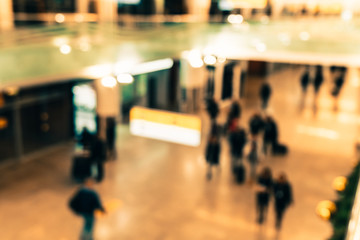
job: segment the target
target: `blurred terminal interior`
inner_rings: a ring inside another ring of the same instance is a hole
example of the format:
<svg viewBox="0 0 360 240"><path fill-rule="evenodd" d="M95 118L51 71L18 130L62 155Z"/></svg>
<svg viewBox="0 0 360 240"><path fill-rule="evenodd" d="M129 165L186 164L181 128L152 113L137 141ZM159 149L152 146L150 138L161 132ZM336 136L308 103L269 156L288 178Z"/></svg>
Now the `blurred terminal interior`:
<svg viewBox="0 0 360 240"><path fill-rule="evenodd" d="M225 110L233 100L245 102L253 96L247 92L252 88L251 79L267 79L274 74L291 69L298 72L308 66L312 69L317 65L323 66L327 75L333 67L345 67L352 86L358 90L342 106L358 115L360 51L360 2L352 0L184 0L28 0L0 0L0 163L4 166L11 165L21 169L22 163L39 155L43 150L66 143L79 136L84 126L93 132L105 133L103 119L115 117L121 125L128 126L131 109L135 106L202 116L205 97L214 97ZM287 88L291 82L299 82L299 76L294 77L288 73L282 81L276 81L276 88L291 92L296 90ZM329 135L328 132L299 126L299 132L310 132L314 135ZM348 231L347 239L358 240L355 227ZM359 133L356 127L354 137L349 142L354 145ZM250 104L245 108L258 109ZM204 121L202 130L209 126ZM198 146L200 138L192 144ZM344 167L350 172L352 165ZM349 222L343 222L346 229ZM355 221L358 211L351 221Z"/></svg>

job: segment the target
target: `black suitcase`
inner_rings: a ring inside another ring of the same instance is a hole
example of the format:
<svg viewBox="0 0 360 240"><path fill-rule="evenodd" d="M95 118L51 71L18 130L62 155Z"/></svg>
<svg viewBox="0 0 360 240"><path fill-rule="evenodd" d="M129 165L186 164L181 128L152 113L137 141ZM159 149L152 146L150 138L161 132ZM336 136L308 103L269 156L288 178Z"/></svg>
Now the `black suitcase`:
<svg viewBox="0 0 360 240"><path fill-rule="evenodd" d="M76 181L79 182L83 182L86 178L91 177L91 162L89 158L90 157L79 155L75 156L74 157L72 163L71 174L72 178Z"/></svg>
<svg viewBox="0 0 360 240"><path fill-rule="evenodd" d="M288 149L286 145L282 144L277 144L275 148L274 154L277 155L286 155L288 153Z"/></svg>
<svg viewBox="0 0 360 240"><path fill-rule="evenodd" d="M235 179L238 184L241 184L245 182L246 178L245 167L241 164L242 165L238 165L234 166L233 172L234 172Z"/></svg>

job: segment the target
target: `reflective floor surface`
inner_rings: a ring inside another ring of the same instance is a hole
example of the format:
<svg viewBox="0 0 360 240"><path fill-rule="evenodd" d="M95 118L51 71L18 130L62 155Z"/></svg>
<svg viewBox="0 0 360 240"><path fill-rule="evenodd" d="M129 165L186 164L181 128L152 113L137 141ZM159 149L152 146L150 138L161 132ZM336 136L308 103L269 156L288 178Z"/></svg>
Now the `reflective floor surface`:
<svg viewBox="0 0 360 240"><path fill-rule="evenodd" d="M317 100L317 108L314 107L311 86L302 104L299 80L302 69L298 67L288 67L274 73L268 78L273 88L273 95L270 102L270 111L278 123L280 132L280 142L288 144L290 151L286 157L270 157L262 162L261 166L270 166L276 176L280 171L285 171L288 175L294 191L295 205L289 209L285 216L283 227L280 233L276 233L274 226L273 202L271 202L267 222L261 227L256 224L254 189L248 184L237 186L231 177L227 142L224 138L222 142L221 168L210 182L206 180L206 166L204 158L205 140L199 148L190 147L131 136L127 125L119 126L117 144L118 158L107 163L105 180L96 187L105 205L110 206L108 214L97 219L95 238L101 240L133 239L160 240L221 240L239 239L254 240L283 239L300 240L325 239L331 235L331 227L329 223L320 219L314 212L318 201L336 199L336 195L331 185L334 178L340 175L346 175L351 169L355 158L354 145L358 135L358 106L356 102L359 89L357 71L351 71L340 97L337 111L333 111L333 103L330 93L330 73L325 75L326 81ZM31 161L15 166L8 166L0 170L0 212L1 240L73 240L78 239L82 221L68 210L67 203L77 186L70 181L69 172L73 150L73 144L69 143L49 150L46 154ZM250 115L258 109L257 90L260 83L260 78L249 79L246 89L247 93L242 103L243 111L242 124L246 126ZM207 127L208 121L205 113L199 113ZM219 118L220 122L225 120L225 111Z"/></svg>

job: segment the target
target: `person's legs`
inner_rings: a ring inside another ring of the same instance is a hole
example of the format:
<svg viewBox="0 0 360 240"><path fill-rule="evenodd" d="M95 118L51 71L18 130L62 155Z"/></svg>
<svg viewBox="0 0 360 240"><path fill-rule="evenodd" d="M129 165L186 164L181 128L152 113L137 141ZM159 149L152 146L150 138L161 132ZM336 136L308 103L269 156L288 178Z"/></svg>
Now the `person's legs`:
<svg viewBox="0 0 360 240"><path fill-rule="evenodd" d="M277 230L278 228L278 231L281 227L282 220L284 212L284 209L282 208L276 208L276 226L275 226Z"/></svg>
<svg viewBox="0 0 360 240"><path fill-rule="evenodd" d="M84 225L81 236L80 240L93 240L93 232L94 220L94 216L90 215L84 215Z"/></svg>

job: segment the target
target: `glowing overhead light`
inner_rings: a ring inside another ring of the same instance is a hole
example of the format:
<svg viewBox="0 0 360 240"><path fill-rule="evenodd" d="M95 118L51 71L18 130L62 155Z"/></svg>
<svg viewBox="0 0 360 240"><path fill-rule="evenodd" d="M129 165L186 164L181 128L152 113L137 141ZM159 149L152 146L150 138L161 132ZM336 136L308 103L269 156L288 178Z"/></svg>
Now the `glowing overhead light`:
<svg viewBox="0 0 360 240"><path fill-rule="evenodd" d="M130 74L123 73L118 75L117 76L117 80L119 83L128 84L132 83L134 80L133 76Z"/></svg>
<svg viewBox="0 0 360 240"><path fill-rule="evenodd" d="M265 44L261 42L260 42L255 45L257 46L255 46L257 51L261 52L265 52L267 48Z"/></svg>
<svg viewBox="0 0 360 240"><path fill-rule="evenodd" d="M110 64L100 64L102 65L97 65L89 67L84 70L84 75L85 75L92 78L101 78L105 76L111 75L112 73L112 65Z"/></svg>
<svg viewBox="0 0 360 240"><path fill-rule="evenodd" d="M167 59L162 59L148 62L142 63L139 64L134 66L129 73L133 74L131 75L136 75L153 72L169 69L173 66L173 60L169 58L165 58Z"/></svg>
<svg viewBox="0 0 360 240"><path fill-rule="evenodd" d="M278 39L286 46L290 45L291 39L290 35L287 33L279 33L278 35Z"/></svg>
<svg viewBox="0 0 360 240"><path fill-rule="evenodd" d="M204 62L208 65L214 65L216 62L217 61L215 56L211 55L208 55L204 57Z"/></svg>
<svg viewBox="0 0 360 240"><path fill-rule="evenodd" d="M65 16L63 14L59 13L55 15L55 21L58 23L63 23L65 20Z"/></svg>
<svg viewBox="0 0 360 240"><path fill-rule="evenodd" d="M81 42L79 48L80 46L80 50L86 52L90 50L91 49L91 45L87 42Z"/></svg>
<svg viewBox="0 0 360 240"><path fill-rule="evenodd" d="M67 45L68 44L63 44L60 48L60 52L65 55L66 55L70 53L72 49L71 46Z"/></svg>
<svg viewBox="0 0 360 240"><path fill-rule="evenodd" d="M304 41L308 41L310 38L310 34L308 32L304 31L299 34L300 39Z"/></svg>
<svg viewBox="0 0 360 240"><path fill-rule="evenodd" d="M75 21L79 23L79 22L83 22L84 20L84 16L81 14L76 14L75 17Z"/></svg>
<svg viewBox="0 0 360 240"><path fill-rule="evenodd" d="M344 21L350 21L353 17L353 15L351 11L350 10L346 10L342 12L341 17Z"/></svg>
<svg viewBox="0 0 360 240"><path fill-rule="evenodd" d="M141 0L117 0L119 4L136 5L139 4Z"/></svg>
<svg viewBox="0 0 360 240"><path fill-rule="evenodd" d="M201 68L204 64L203 59L202 61L202 56L199 50L195 49L192 49L194 50L184 52L182 55L187 59L190 65L194 68Z"/></svg>
<svg viewBox="0 0 360 240"><path fill-rule="evenodd" d="M224 63L226 61L226 57L221 57L221 56L217 58L217 61L220 63Z"/></svg>
<svg viewBox="0 0 360 240"><path fill-rule="evenodd" d="M240 24L242 23L244 19L242 15L238 14L230 14L227 19L229 23L234 24Z"/></svg>
<svg viewBox="0 0 360 240"><path fill-rule="evenodd" d="M117 82L115 78L111 76L106 76L108 77L103 77L101 80L101 82L102 86L110 88L112 88L116 86Z"/></svg>
<svg viewBox="0 0 360 240"><path fill-rule="evenodd" d="M52 42L54 46L59 47L60 47L65 44L68 44L69 43L69 39L64 37L55 37Z"/></svg>

